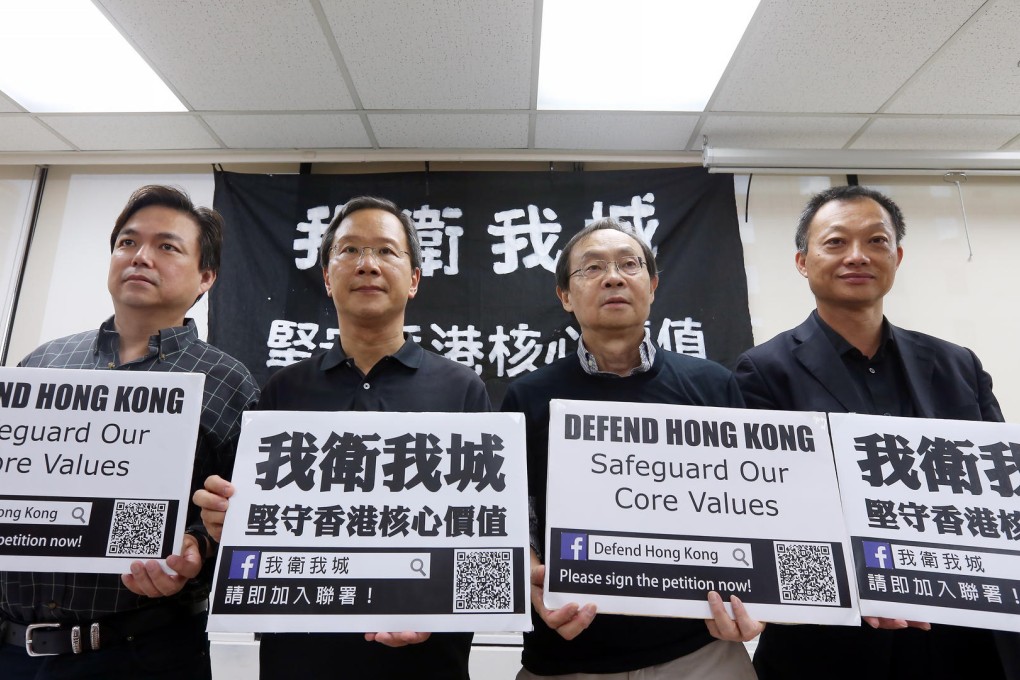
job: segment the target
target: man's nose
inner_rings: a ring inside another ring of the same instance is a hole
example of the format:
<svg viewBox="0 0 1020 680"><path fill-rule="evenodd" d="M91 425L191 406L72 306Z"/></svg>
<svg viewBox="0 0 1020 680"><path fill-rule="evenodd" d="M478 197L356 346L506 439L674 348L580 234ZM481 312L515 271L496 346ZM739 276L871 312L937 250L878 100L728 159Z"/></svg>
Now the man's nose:
<svg viewBox="0 0 1020 680"><path fill-rule="evenodd" d="M870 261L869 257L866 253L862 243L853 240L849 245L849 249L847 253L847 261L855 263L866 263Z"/></svg>
<svg viewBox="0 0 1020 680"><path fill-rule="evenodd" d="M142 244L138 246L135 250L132 257L132 264L143 264L146 266L150 266L152 261L151 255L152 251L150 246Z"/></svg>

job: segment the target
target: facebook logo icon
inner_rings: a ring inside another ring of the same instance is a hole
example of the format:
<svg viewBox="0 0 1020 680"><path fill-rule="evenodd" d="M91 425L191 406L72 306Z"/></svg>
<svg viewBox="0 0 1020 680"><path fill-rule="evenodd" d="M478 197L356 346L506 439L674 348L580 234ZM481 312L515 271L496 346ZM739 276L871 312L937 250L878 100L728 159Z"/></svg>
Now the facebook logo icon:
<svg viewBox="0 0 1020 680"><path fill-rule="evenodd" d="M881 542L862 541L866 567L888 569L893 569L891 550L890 544Z"/></svg>
<svg viewBox="0 0 1020 680"><path fill-rule="evenodd" d="M587 538L585 534L571 533L561 533L561 559L568 560L587 560Z"/></svg>
<svg viewBox="0 0 1020 680"><path fill-rule="evenodd" d="M232 555L229 573L229 579L254 579L257 575L257 568L259 561L260 551L238 551L234 550Z"/></svg>

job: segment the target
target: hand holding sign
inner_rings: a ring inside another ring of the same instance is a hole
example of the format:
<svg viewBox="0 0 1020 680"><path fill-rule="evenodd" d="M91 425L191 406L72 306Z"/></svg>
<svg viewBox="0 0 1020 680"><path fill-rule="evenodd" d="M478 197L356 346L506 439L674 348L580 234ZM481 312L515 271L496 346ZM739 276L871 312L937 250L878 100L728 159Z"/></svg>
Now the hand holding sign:
<svg viewBox="0 0 1020 680"><path fill-rule="evenodd" d="M122 576L122 583L133 593L153 598L170 596L179 592L190 579L197 577L202 568L203 558L196 538L188 533L184 535L182 554L168 556L167 565L177 573L167 574L157 560L135 561L131 564L131 572Z"/></svg>
<svg viewBox="0 0 1020 680"><path fill-rule="evenodd" d="M226 514L229 504L229 499L234 493L234 485L217 475L207 477L203 488L196 491L192 498L193 503L202 509L201 516L204 525L208 533L215 541L219 542L221 537Z"/></svg>
<svg viewBox="0 0 1020 680"><path fill-rule="evenodd" d="M750 641L764 630L765 624L751 618L747 612L743 602L735 595L731 595L730 602L734 615L731 619L726 611L721 597L716 591L708 592L708 600L713 617L705 621L711 635L717 639L729 641L744 642Z"/></svg>
<svg viewBox="0 0 1020 680"><path fill-rule="evenodd" d="M598 610L594 604L588 604L582 607L575 603L569 603L557 609L549 609L545 607L543 600L543 585L545 574L545 566L541 564L532 550L531 557L532 562L531 577L531 597L532 603L543 622L565 639L570 640L574 638L590 626Z"/></svg>

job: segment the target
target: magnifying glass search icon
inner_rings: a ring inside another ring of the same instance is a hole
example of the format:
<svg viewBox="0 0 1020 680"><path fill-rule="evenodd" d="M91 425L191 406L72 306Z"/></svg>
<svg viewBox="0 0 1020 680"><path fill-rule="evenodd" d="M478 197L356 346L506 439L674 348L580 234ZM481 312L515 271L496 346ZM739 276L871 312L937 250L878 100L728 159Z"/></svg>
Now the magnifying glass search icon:
<svg viewBox="0 0 1020 680"><path fill-rule="evenodd" d="M428 576L424 569L424 563L422 559L418 558L411 559L410 566L411 570L422 575L428 579Z"/></svg>
<svg viewBox="0 0 1020 680"><path fill-rule="evenodd" d="M86 524L85 516L85 509L79 506L73 508L71 512L72 519L79 520L82 524Z"/></svg>
<svg viewBox="0 0 1020 680"><path fill-rule="evenodd" d="M733 559L743 564L748 567L751 566L747 560L747 556L745 551L741 548L735 548L732 553Z"/></svg>

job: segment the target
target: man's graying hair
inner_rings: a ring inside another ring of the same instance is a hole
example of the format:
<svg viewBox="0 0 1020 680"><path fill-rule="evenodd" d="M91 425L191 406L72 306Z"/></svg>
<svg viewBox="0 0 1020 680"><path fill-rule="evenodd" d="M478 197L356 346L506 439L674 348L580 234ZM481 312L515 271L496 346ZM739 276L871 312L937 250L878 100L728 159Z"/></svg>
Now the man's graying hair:
<svg viewBox="0 0 1020 680"><path fill-rule="evenodd" d="M632 226L623 224L612 218L602 218L591 223L574 235L563 248L555 267L556 285L560 290L568 290L570 281L570 260L571 254L576 244L596 231L609 229L619 231L635 239L641 247L642 255L650 276L655 277L657 273L655 262L655 256L651 248L641 234Z"/></svg>
<svg viewBox="0 0 1020 680"><path fill-rule="evenodd" d="M799 219L795 236L795 244L799 253L807 255L807 237L810 224L819 210L828 203L834 201L853 201L865 199L871 199L878 203L891 217L895 233L897 246L905 235L905 222L899 206L891 199L880 192L869 187L857 185L835 186L813 196L806 205Z"/></svg>

